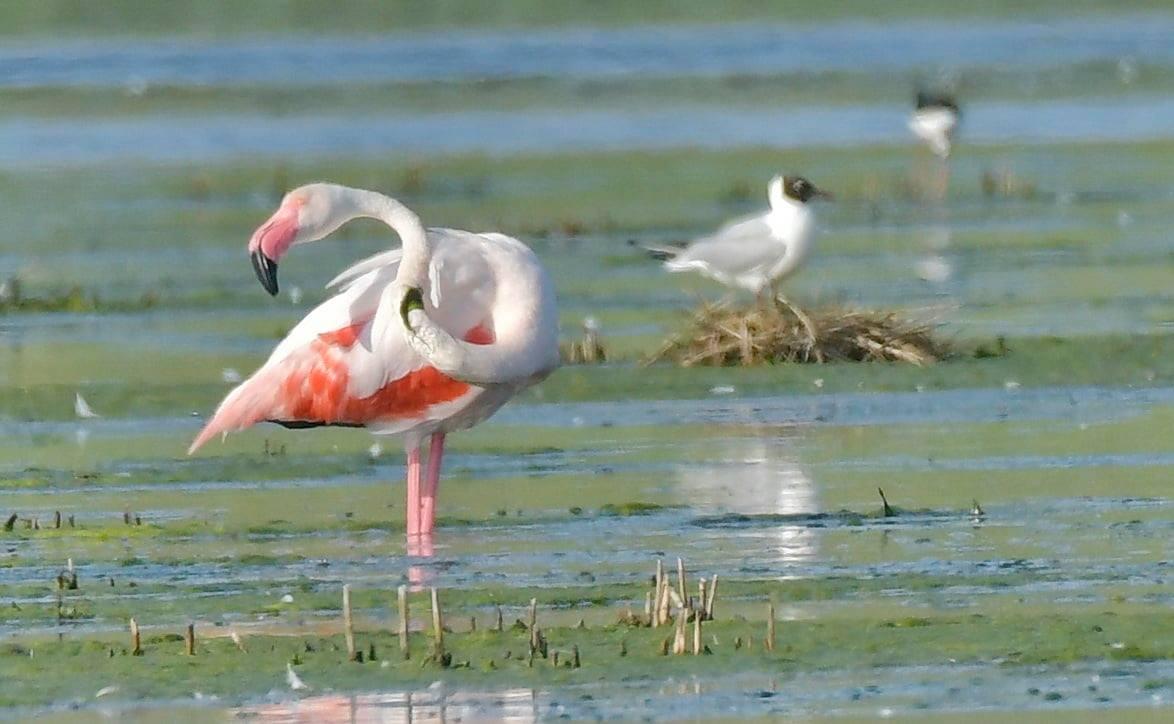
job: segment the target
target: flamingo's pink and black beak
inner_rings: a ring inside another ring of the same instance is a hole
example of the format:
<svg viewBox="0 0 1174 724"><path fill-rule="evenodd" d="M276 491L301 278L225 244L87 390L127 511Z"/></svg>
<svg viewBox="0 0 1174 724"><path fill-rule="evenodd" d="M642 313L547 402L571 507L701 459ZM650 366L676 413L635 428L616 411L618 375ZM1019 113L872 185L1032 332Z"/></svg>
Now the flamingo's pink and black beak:
<svg viewBox="0 0 1174 724"><path fill-rule="evenodd" d="M287 198L282 205L253 235L248 245L248 252L256 275L261 284L270 295L277 296L279 289L277 278L277 262L297 239L299 228L299 211L302 204L300 198Z"/></svg>
<svg viewBox="0 0 1174 724"><path fill-rule="evenodd" d="M249 254L257 277L264 289L272 296L277 296L279 289L277 275L277 262L266 255L259 248Z"/></svg>

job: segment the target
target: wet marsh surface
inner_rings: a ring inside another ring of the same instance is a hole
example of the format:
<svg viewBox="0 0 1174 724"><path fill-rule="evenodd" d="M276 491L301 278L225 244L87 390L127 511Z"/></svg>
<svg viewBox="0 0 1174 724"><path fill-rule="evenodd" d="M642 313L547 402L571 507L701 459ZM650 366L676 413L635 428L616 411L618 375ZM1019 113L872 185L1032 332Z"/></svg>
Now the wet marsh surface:
<svg viewBox="0 0 1174 724"><path fill-rule="evenodd" d="M1157 11L1108 20L1095 14L1061 22L1012 72L1004 54L1044 31L1000 16L961 26L927 11L919 22L946 35L846 16L816 22L810 35L782 25L638 25L600 29L495 29L320 40L323 77L297 75L297 42L276 31L264 41L31 36L0 52L0 185L8 212L0 252L0 308L0 521L18 514L0 549L0 717L76 716L310 718L362 716L495 718L743 716L1073 716L1101 711L1157 720L1174 696L1174 283L1174 138L1169 135L1172 18ZM395 243L381 227L360 221L283 262L283 295L272 301L255 284L242 245L287 188L319 178L383 190L415 207L429 224L513 232L533 245L555 277L567 340L588 315L599 319L613 362L563 369L476 429L451 438L434 551L411 555L403 546L403 455L398 442L354 431L253 428L188 459L182 453L214 405L325 292L321 286L347 263ZM765 179L782 168L799 170L840 198L823 208L815 255L787 292L804 304L838 303L896 310L938 322L958 354L929 368L872 363L685 370L639 364L716 287L698 278L663 275L638 246L688 238L763 205ZM656 558L685 559L690 580L720 575L716 620L705 624L710 656L660 656L666 630L616 623L628 607L640 614ZM914 69L958 73L971 100L945 196L937 196L938 168L905 137L904 114ZM524 663L527 632L508 629L534 597L552 650L581 649L582 668ZM442 590L455 667L425 665L428 586ZM347 663L340 622L341 585L353 586L360 648L375 647L377 662ZM396 586L411 587L415 658L403 663L392 635ZM864 37L875 55L865 71L834 49ZM775 600L779 619L776 650L762 651L767 600ZM128 655L127 618L143 625L145 656ZM184 657L181 632L195 621L199 653ZM57 577L72 558L79 588L59 590ZM312 688L294 694L285 682L288 662ZM693 64L671 60L682 45L706 47ZM79 392L100 418L76 418ZM488 630L501 605L508 631ZM904 37L909 56L886 55ZM897 514L882 515L881 487Z"/></svg>

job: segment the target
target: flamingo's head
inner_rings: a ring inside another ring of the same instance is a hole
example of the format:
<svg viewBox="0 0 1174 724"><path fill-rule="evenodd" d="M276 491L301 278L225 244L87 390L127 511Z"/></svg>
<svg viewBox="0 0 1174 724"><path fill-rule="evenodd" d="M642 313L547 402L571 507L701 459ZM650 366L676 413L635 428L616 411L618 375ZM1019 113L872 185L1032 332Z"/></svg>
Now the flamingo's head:
<svg viewBox="0 0 1174 724"><path fill-rule="evenodd" d="M264 288L272 295L278 294L277 263L292 245L321 239L334 231L349 217L343 212L346 188L332 184L316 183L299 187L286 194L276 212L253 233L248 245L248 251L258 278Z"/></svg>

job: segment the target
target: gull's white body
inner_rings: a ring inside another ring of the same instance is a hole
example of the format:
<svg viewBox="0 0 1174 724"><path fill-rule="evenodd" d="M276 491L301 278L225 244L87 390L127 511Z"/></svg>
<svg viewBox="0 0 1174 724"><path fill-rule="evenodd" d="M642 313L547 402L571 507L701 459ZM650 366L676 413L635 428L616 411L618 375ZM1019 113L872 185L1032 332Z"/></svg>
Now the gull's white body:
<svg viewBox="0 0 1174 724"><path fill-rule="evenodd" d="M811 249L814 233L814 220L812 211L806 203L790 198L783 193L783 179L775 176L768 187L769 211L764 214L748 217L730 222L711 235L692 242L665 263L665 268L672 272L695 271L731 287L742 288L757 294L794 273L806 261Z"/></svg>
<svg viewBox="0 0 1174 724"><path fill-rule="evenodd" d="M908 124L913 134L926 143L934 154L942 158L948 157L951 151L953 134L958 124L959 118L957 112L950 108L937 106L917 109L910 118Z"/></svg>
<svg viewBox="0 0 1174 724"><path fill-rule="evenodd" d="M293 191L271 221L257 232L262 244L283 250L290 244L320 239L355 217L382 219L400 235L404 246L359 262L330 282L340 291L313 310L279 343L263 366L228 395L192 445L191 452L215 436L268 420L296 426L331 425L363 426L378 434L403 434L409 455L409 534L432 532L432 509L412 523L412 473L419 477L419 444L432 435L429 472L434 493L445 433L470 427L489 417L517 392L545 377L558 366L557 315L553 288L538 258L521 242L506 235L422 227L417 217L399 202L374 192L320 184ZM420 289L424 309L400 310L408 289Z"/></svg>

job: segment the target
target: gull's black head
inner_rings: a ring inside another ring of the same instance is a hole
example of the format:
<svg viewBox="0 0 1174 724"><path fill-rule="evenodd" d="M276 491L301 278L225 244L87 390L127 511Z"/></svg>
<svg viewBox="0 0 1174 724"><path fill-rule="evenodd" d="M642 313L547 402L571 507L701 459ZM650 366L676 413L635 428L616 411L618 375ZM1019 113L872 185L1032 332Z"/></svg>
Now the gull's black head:
<svg viewBox="0 0 1174 724"><path fill-rule="evenodd" d="M956 98L953 94L941 91L931 91L922 89L918 91L916 95L916 110L941 109L946 109L958 114L959 110Z"/></svg>
<svg viewBox="0 0 1174 724"><path fill-rule="evenodd" d="M794 200L805 203L814 198L833 199L833 195L817 187L804 177L798 176L786 176L783 180L783 191L785 196Z"/></svg>

